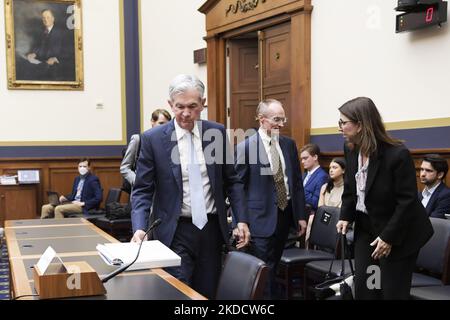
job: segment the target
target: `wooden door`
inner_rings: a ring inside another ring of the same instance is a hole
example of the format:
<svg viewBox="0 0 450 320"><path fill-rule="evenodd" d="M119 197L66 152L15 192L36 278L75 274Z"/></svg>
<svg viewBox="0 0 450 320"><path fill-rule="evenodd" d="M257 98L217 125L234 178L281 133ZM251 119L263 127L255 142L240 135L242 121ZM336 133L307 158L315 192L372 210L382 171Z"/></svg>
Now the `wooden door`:
<svg viewBox="0 0 450 320"><path fill-rule="evenodd" d="M259 91L258 38L252 38L250 39L233 39L229 41L230 63L230 111L231 129L242 129L245 131L251 128L256 128L260 126L255 119L256 108L259 102Z"/></svg>
<svg viewBox="0 0 450 320"><path fill-rule="evenodd" d="M291 128L292 124L291 113L291 82L291 60L290 31L290 23L285 23L262 30L259 34L259 38L262 66L261 71L262 73L261 78L262 98L265 99L271 98L280 101L283 105L288 120L281 132L282 135L292 136Z"/></svg>

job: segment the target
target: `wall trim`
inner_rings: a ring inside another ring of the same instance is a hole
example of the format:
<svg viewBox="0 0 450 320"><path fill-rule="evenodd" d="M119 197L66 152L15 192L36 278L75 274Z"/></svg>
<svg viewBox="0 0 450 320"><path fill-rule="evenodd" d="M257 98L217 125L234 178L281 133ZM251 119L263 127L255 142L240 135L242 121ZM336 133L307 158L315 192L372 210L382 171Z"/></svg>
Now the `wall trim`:
<svg viewBox="0 0 450 320"><path fill-rule="evenodd" d="M400 130L417 129L426 128L443 127L450 126L450 117L445 118L425 119L420 120L416 120L393 122L389 122L385 124L387 130ZM311 135L321 135L336 134L339 132L339 128L337 126L334 127L311 128Z"/></svg>
<svg viewBox="0 0 450 320"><path fill-rule="evenodd" d="M0 158L23 158L32 157L54 158L62 155L78 157L83 156L115 156L120 155L122 150L126 146L131 135L140 132L140 126L139 122L140 116L139 78L140 69L139 50L139 38L136 32L138 28L137 18L137 0L118 0L119 4L121 72L122 128L122 140L90 141L34 141L0 142Z"/></svg>

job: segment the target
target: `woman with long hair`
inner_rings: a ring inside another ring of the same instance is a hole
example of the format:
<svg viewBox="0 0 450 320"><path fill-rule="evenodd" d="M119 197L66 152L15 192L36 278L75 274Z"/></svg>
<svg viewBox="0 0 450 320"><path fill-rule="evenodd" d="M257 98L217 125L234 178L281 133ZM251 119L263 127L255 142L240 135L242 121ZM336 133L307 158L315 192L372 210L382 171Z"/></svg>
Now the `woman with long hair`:
<svg viewBox="0 0 450 320"><path fill-rule="evenodd" d="M420 248L424 245L433 234L433 230L424 208L419 201L416 182L416 173L413 161L408 149L398 140L388 135L379 112L371 99L364 97L358 97L347 102L339 108L340 114L339 127L347 143L344 149L346 164L340 219L337 225L337 231L345 234L350 223L355 222L354 246L355 256L355 299L409 299L412 275Z"/></svg>
<svg viewBox="0 0 450 320"><path fill-rule="evenodd" d="M329 167L329 179L327 183L322 186L318 205L319 207L324 205L329 206L338 207L340 208L342 203L342 199L344 180L344 175L346 166L345 159L341 157L337 157L332 160Z"/></svg>
<svg viewBox="0 0 450 320"><path fill-rule="evenodd" d="M344 186L345 159L341 157L338 157L331 160L329 167L329 175L328 182L322 185L320 192L320 196L318 202L318 207L324 206L341 207L342 201L342 197ZM310 234L311 227L314 220L315 215L310 213L309 217L305 239L308 247L309 246L308 242Z"/></svg>

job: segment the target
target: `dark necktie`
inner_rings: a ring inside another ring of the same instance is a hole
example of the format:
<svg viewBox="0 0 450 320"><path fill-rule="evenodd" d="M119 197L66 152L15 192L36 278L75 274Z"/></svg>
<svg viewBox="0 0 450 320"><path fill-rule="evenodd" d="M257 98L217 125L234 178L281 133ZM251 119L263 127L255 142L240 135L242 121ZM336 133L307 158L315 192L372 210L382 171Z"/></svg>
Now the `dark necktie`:
<svg viewBox="0 0 450 320"><path fill-rule="evenodd" d="M277 197L277 204L279 209L284 210L287 206L288 202L287 197L287 192L286 187L284 181L284 177L281 162L280 156L278 150L277 150L275 141L271 140L270 145L270 153L272 165L272 169L275 185Z"/></svg>

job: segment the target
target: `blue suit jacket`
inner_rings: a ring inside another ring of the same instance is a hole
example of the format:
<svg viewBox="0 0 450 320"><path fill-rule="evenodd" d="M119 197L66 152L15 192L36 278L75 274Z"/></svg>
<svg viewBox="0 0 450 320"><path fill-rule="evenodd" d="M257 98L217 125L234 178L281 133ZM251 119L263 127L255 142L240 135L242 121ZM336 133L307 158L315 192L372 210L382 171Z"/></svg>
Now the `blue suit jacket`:
<svg viewBox="0 0 450 320"><path fill-rule="evenodd" d="M102 190L100 182L98 178L94 175L88 173L85 180L81 194L81 202L86 202L83 208L84 214L87 214L87 211L91 209L98 209L100 204L102 200ZM72 193L66 197L69 201L73 201L75 198L78 184L81 178L80 176L75 178L73 185Z"/></svg>
<svg viewBox="0 0 450 320"><path fill-rule="evenodd" d="M446 219L445 214L450 214L450 189L442 182L436 189L433 193L428 203L427 202L426 210L429 216L429 217L440 218ZM421 192L418 192L419 200L422 201L423 197Z"/></svg>
<svg viewBox="0 0 450 320"><path fill-rule="evenodd" d="M265 174L261 174L261 170L271 172L269 160L262 141L258 132L242 142L237 146L236 169L245 186L245 191L248 209L251 234L258 237L269 237L274 233L277 223L278 208L277 208L275 184L274 185L273 175ZM284 158L286 166L286 172L292 205L292 221L297 227L299 219L306 219L305 214L305 206L303 189L298 152L294 141L288 137L280 136L279 142Z"/></svg>
<svg viewBox="0 0 450 320"><path fill-rule="evenodd" d="M164 125L156 127L143 133L141 137L141 147L136 169L136 179L132 194L132 217L133 231L139 230L146 230L148 225L150 209L153 205L152 213L155 219L162 218L162 224L154 230L154 237L170 247L177 225L178 219L181 213L183 195L182 184L182 176L175 131L174 120L172 121ZM218 145L220 150L216 150L216 163L207 164L207 170L219 219L220 228L224 241L228 241L229 236L225 206L225 198L227 194L230 199L231 205L240 222L247 222L245 203L243 193L243 184L236 173L230 146L227 139L224 126L217 123L206 121L199 121L203 149ZM218 135L220 139L213 144L204 132L209 129L213 129L214 133ZM221 155L228 156L225 160Z"/></svg>
<svg viewBox="0 0 450 320"><path fill-rule="evenodd" d="M319 200L321 187L328 181L328 175L325 170L324 171L320 166L312 175L308 180L304 188L305 198L306 204L310 205L313 211L317 211L318 202ZM303 180L306 176L306 172L303 176Z"/></svg>

